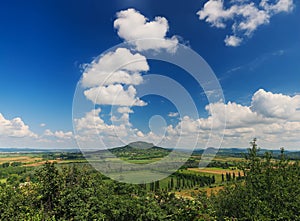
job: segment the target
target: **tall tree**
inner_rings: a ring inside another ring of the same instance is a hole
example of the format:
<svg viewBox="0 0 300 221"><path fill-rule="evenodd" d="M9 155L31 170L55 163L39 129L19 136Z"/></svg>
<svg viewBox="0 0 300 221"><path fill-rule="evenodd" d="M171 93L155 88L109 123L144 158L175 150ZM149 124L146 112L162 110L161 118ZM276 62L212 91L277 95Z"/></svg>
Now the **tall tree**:
<svg viewBox="0 0 300 221"><path fill-rule="evenodd" d="M41 201L45 212L51 214L54 212L54 208L58 202L61 186L62 177L61 177L57 168L56 168L54 163L52 163L46 162L44 166L36 172L37 180L38 178L39 186L38 191L41 197Z"/></svg>

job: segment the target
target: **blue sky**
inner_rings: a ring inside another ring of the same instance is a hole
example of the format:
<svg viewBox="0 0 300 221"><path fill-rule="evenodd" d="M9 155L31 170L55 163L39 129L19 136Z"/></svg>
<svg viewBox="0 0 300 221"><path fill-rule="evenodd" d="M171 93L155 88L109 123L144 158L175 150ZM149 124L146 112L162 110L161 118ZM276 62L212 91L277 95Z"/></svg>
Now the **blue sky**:
<svg viewBox="0 0 300 221"><path fill-rule="evenodd" d="M174 36L181 43L185 44L203 57L213 70L222 87L225 99L223 106L229 111L228 126L222 146L226 147L239 146L246 146L250 138L257 135L263 147L274 148L283 145L291 149L297 149L299 145L300 119L298 112L300 85L300 30L299 21L300 17L299 2L291 0L247 1L227 1L215 0L183 1L123 0L101 1L20 1L14 0L0 2L0 72L1 76L0 87L0 147L12 146L59 147L76 147L72 123L72 112L73 98L77 84L84 72L83 68L106 50L131 38L131 32L119 34L122 25L114 28L114 22L119 18L117 12L133 9L133 14L138 14L147 18L147 22L155 20L156 16L164 17L167 22L168 32L161 38L169 40ZM150 96L144 98L148 105L134 106L115 117L121 117L128 114L130 126L134 133L142 132L142 139L156 142L156 137L149 134L148 120L154 115L160 115L165 118L166 136L170 139L174 138L180 123L190 116L181 116L169 117L171 111L176 113L176 107L162 98ZM199 112L199 119L189 119L189 134L200 133L200 140L197 146L202 147L207 136L204 124L209 123L210 114L205 108L208 102L203 92L188 74L179 68L160 62L148 61L149 71L141 71L141 76L153 73L171 77L180 83L192 96ZM102 108L97 117L103 120L106 127L111 125L109 113L111 105L96 104L96 108ZM135 53L143 55L143 50L135 50ZM115 145L110 141L106 141L108 145ZM215 115L216 121L222 116ZM287 137L280 141L277 137ZM125 106L118 104L116 108Z"/></svg>

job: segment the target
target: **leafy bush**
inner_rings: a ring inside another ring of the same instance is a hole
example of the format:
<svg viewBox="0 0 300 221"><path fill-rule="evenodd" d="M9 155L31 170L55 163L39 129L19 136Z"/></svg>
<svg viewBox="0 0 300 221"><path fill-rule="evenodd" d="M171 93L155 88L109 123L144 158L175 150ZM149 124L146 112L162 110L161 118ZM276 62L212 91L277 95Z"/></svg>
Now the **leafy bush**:
<svg viewBox="0 0 300 221"><path fill-rule="evenodd" d="M291 162L285 158L284 151L282 148L280 160L274 161L270 153L265 153L264 157L259 157L258 155L259 149L258 150L255 138L251 143L252 147L246 156L246 162L241 165L240 167L245 173L244 181L229 185L210 199L220 221L226 218L236 218L239 220L300 220L299 210L300 212L300 168L298 162Z"/></svg>

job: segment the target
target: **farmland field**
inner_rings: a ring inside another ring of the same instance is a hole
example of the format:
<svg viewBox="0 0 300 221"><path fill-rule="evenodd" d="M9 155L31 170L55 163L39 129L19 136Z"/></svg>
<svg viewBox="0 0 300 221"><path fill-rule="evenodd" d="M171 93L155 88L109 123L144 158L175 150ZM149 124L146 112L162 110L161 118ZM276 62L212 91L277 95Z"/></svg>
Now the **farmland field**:
<svg viewBox="0 0 300 221"><path fill-rule="evenodd" d="M205 169L199 168L188 168L188 170L201 173L214 174L219 174L219 175L227 173L233 173L238 174L239 170L235 169L227 169L217 168L211 167L213 168L203 168Z"/></svg>
<svg viewBox="0 0 300 221"><path fill-rule="evenodd" d="M6 154L4 155L0 154L0 164L7 162L18 162L26 164L30 163L34 163L37 162L42 161L42 159L41 157L29 156L23 156L20 154L16 155L10 154L12 155L6 155Z"/></svg>

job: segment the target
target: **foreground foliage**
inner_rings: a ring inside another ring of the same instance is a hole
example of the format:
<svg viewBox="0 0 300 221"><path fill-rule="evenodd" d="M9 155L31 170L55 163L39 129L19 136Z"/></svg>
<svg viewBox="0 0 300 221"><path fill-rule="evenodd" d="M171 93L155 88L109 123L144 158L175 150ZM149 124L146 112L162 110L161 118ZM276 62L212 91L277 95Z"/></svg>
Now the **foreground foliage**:
<svg viewBox="0 0 300 221"><path fill-rule="evenodd" d="M216 195L211 197L211 201L216 213L220 220L222 220L226 217L230 218L234 218L238 220L300 220L300 169L299 162L291 162L285 158L284 151L282 147L280 159L277 161L272 160L272 155L266 152L264 158L258 157L259 148L258 150L257 146L255 138L251 143L252 147L246 156L246 162L239 166L244 171L245 176L242 182L237 182L233 185L229 185L223 190Z"/></svg>
<svg viewBox="0 0 300 221"><path fill-rule="evenodd" d="M298 162L292 162L286 159L283 149L279 160L273 160L271 153L265 153L264 157L260 157L255 138L248 152L245 156L246 160L239 165L239 169L243 171L244 177L228 182L224 188L216 194L209 197L200 192L193 199L178 197L172 192L175 188L179 179L171 179L167 189L156 188L156 183L150 191L143 185L130 185L113 181L98 173L86 164L61 166L51 163L47 163L38 169L34 173L30 170L25 173L21 167L16 167L8 178L6 183L0 184L0 220L114 220L208 220L300 220L300 166ZM184 177L180 174L173 174L184 180L192 180L199 185L193 177Z"/></svg>
<svg viewBox="0 0 300 221"><path fill-rule="evenodd" d="M55 164L47 163L35 173L36 182L26 182L17 185L7 184L0 185L0 220L204 220L212 220L211 209L200 202L204 200L191 200L177 197L172 193L168 193L160 191L154 192L147 192L142 186L119 183L107 179L87 166L71 166L62 168L58 168Z"/></svg>

